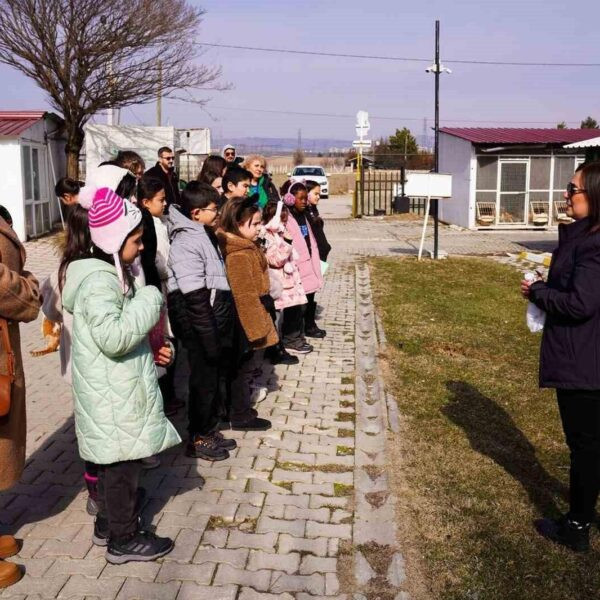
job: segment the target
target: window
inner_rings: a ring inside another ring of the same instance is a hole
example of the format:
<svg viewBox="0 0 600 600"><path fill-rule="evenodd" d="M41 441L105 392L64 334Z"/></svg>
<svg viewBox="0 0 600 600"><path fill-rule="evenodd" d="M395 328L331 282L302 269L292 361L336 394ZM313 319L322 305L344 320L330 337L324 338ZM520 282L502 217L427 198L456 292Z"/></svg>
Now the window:
<svg viewBox="0 0 600 600"><path fill-rule="evenodd" d="M325 176L324 169L317 167L295 167L293 174L295 176Z"/></svg>
<svg viewBox="0 0 600 600"><path fill-rule="evenodd" d="M497 179L498 161L497 157L481 156L477 156L477 169L476 182L477 190L496 190L497 186Z"/></svg>

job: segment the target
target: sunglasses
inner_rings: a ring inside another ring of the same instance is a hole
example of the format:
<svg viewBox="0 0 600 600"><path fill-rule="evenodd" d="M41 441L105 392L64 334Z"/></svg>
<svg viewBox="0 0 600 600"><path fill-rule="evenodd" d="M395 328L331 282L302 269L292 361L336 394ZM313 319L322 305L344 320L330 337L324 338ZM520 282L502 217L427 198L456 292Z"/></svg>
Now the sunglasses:
<svg viewBox="0 0 600 600"><path fill-rule="evenodd" d="M163 156L162 158L165 160L170 161L174 161L174 156Z"/></svg>
<svg viewBox="0 0 600 600"><path fill-rule="evenodd" d="M227 152L226 151L225 156L235 156L235 152Z"/></svg>
<svg viewBox="0 0 600 600"><path fill-rule="evenodd" d="M573 195L581 193L586 193L584 192L588 191L582 188L579 188L574 184L571 182L569 182L566 187L566 190L568 198L572 198Z"/></svg>

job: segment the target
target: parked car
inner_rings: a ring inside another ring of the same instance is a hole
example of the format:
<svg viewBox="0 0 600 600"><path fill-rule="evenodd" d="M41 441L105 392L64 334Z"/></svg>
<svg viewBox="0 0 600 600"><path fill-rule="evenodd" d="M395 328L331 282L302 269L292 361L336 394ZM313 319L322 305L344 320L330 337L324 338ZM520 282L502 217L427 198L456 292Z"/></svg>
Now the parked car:
<svg viewBox="0 0 600 600"><path fill-rule="evenodd" d="M329 194L328 180L327 175L321 166L313 166L301 165L294 168L292 172L287 175L294 180L310 180L319 183L321 190L321 198L328 198Z"/></svg>

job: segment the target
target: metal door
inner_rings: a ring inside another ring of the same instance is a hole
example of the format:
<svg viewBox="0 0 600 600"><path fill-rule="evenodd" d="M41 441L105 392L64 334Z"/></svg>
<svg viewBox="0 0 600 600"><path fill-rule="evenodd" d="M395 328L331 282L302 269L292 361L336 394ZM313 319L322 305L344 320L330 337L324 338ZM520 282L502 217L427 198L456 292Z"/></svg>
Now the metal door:
<svg viewBox="0 0 600 600"><path fill-rule="evenodd" d="M498 175L499 179L499 183L497 219L498 224L526 224L527 218L528 174L529 163L525 160L521 161L501 161Z"/></svg>
<svg viewBox="0 0 600 600"><path fill-rule="evenodd" d="M41 144L23 144L21 148L23 185L26 231L27 237L36 237L51 230L50 215L50 206L49 187L47 169L47 149Z"/></svg>

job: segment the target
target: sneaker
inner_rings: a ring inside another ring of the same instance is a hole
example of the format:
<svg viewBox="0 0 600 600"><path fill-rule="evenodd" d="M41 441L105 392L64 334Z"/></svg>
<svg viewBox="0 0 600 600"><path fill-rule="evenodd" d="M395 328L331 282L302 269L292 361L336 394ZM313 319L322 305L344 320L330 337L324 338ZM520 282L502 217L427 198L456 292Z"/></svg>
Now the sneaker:
<svg viewBox="0 0 600 600"><path fill-rule="evenodd" d="M268 394L268 388L263 386L259 386L261 387L256 387L252 389L250 400L252 405L255 405L264 400L265 400Z"/></svg>
<svg viewBox="0 0 600 600"><path fill-rule="evenodd" d="M284 346L286 351L291 352L298 354L307 354L313 352L313 346L305 342L298 344Z"/></svg>
<svg viewBox="0 0 600 600"><path fill-rule="evenodd" d="M281 352L271 354L270 359L271 364L274 365L280 364L287 365L294 365L299 363L299 360L297 356L293 356L283 349Z"/></svg>
<svg viewBox="0 0 600 600"><path fill-rule="evenodd" d="M188 443L185 454L189 457L199 458L210 461L220 461L229 458L229 453L227 449L220 445L217 439L214 435L207 435L205 436L195 435Z"/></svg>
<svg viewBox="0 0 600 600"><path fill-rule="evenodd" d="M315 326L310 327L305 330L305 336L308 337L321 339L325 337L326 337L326 330L321 329L315 325Z"/></svg>
<svg viewBox="0 0 600 600"><path fill-rule="evenodd" d="M248 421L240 423L231 422L231 429L237 431L265 431L271 428L272 425L270 421L268 420L256 417Z"/></svg>
<svg viewBox="0 0 600 600"><path fill-rule="evenodd" d="M99 510L98 507L96 500L90 495L89 494L86 504L86 512L91 516L95 516L97 515Z"/></svg>
<svg viewBox="0 0 600 600"><path fill-rule="evenodd" d="M216 430L213 434L219 445L229 451L237 448L237 444L236 440L229 438L225 438L221 432Z"/></svg>
<svg viewBox="0 0 600 600"><path fill-rule="evenodd" d="M108 518L98 515L94 522L94 527L92 539L93 544L99 546L104 547L108 545L109 535L109 531ZM138 526L141 528L143 524L141 513L146 497L146 490L142 487L138 487L137 492L136 505L135 509L138 514Z"/></svg>
<svg viewBox="0 0 600 600"><path fill-rule="evenodd" d="M0 561L0 588L5 588L15 584L23 577L23 571L17 564L2 561Z"/></svg>
<svg viewBox="0 0 600 600"><path fill-rule="evenodd" d="M138 531L127 538L120 540L111 540L108 545L106 556L106 560L112 564L123 564L132 561L152 561L164 556L173 550L174 546L173 540L169 538L158 537L153 533L145 531Z"/></svg>
<svg viewBox="0 0 600 600"><path fill-rule="evenodd" d="M575 552L589 552L589 537L590 523L582 523L572 520L566 515L558 519L540 519L534 523L538 533L547 539L570 549Z"/></svg>
<svg viewBox="0 0 600 600"><path fill-rule="evenodd" d="M161 462L158 456L151 456L140 459L143 469L147 470L151 470L156 468L160 466Z"/></svg>
<svg viewBox="0 0 600 600"><path fill-rule="evenodd" d="M89 515L94 516L98 513L97 497L98 495L98 478L90 475L86 472L84 475L84 479L88 493L88 497L86 505L86 511Z"/></svg>

